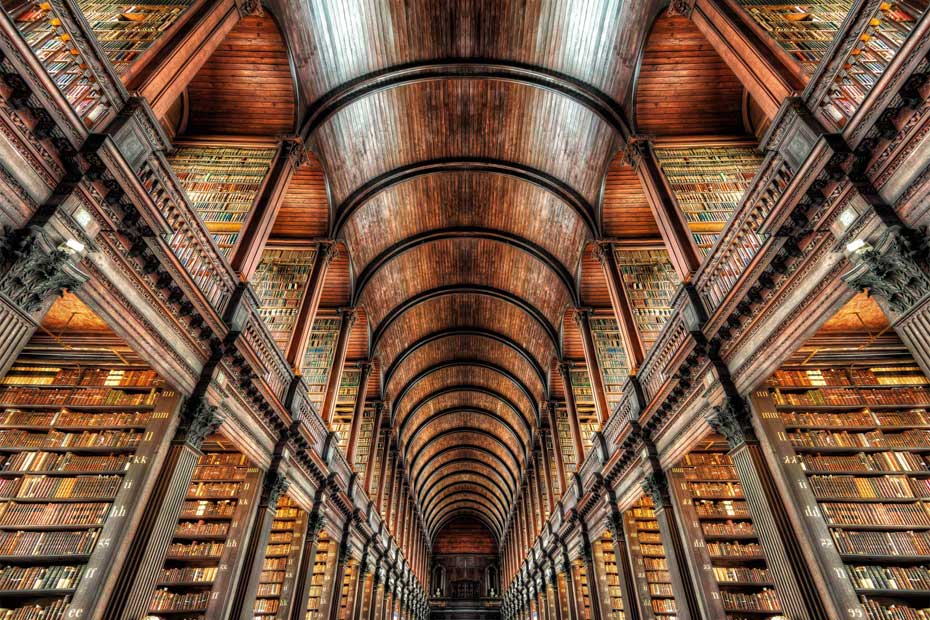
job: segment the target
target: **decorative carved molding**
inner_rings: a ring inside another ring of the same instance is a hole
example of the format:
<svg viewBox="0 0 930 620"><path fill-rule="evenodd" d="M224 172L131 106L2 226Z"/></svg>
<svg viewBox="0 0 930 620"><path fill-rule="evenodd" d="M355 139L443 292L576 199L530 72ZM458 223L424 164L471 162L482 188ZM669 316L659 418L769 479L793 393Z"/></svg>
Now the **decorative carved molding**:
<svg viewBox="0 0 930 620"><path fill-rule="evenodd" d="M645 476L642 482L642 488L652 499L656 508L670 507L670 495L667 477L663 471L658 470L650 473Z"/></svg>
<svg viewBox="0 0 930 620"><path fill-rule="evenodd" d="M286 491L288 487L288 482L285 476L278 470L273 471L269 470L263 478L262 491L261 490L260 504L274 508L280 495Z"/></svg>
<svg viewBox="0 0 930 620"><path fill-rule="evenodd" d="M0 241L0 292L26 313L36 312L51 295L61 295L65 290L74 291L89 278L74 267L73 262L77 255L75 251L68 248L63 244L55 248L43 230L34 225L5 234Z"/></svg>
<svg viewBox="0 0 930 620"><path fill-rule="evenodd" d="M689 18L694 7L686 0L671 0L667 12L668 16L680 16Z"/></svg>
<svg viewBox="0 0 930 620"><path fill-rule="evenodd" d="M924 298L930 289L930 241L927 237L927 230L916 231L902 226L892 226L882 236L874 247L867 245L855 253L859 264L842 278L854 290L867 291L869 295L876 295L884 299L893 311L899 314L905 314Z"/></svg>

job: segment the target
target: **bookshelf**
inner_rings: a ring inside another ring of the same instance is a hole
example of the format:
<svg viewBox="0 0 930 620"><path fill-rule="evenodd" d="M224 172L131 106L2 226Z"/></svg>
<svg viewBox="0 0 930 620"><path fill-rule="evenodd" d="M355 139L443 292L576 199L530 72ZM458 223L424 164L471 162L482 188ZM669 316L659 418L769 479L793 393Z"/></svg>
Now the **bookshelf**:
<svg viewBox="0 0 930 620"><path fill-rule="evenodd" d="M315 246L298 249L267 247L264 251L258 266L250 281L259 303L259 313L279 348L285 353L296 321L316 254Z"/></svg>
<svg viewBox="0 0 930 620"><path fill-rule="evenodd" d="M677 620L677 609L672 590L672 584L665 552L662 543L652 501L648 496L642 496L636 504L624 513L624 525L637 593L641 604L641 617L645 620Z"/></svg>
<svg viewBox="0 0 930 620"><path fill-rule="evenodd" d="M611 413L615 410L622 400L623 396L623 386L629 374L629 361L618 324L614 317L604 317L598 316L590 318L590 325L596 353L602 376L606 399Z"/></svg>
<svg viewBox="0 0 930 620"><path fill-rule="evenodd" d="M331 431L337 434L339 448L346 453L350 436L352 417L359 386L361 371L355 367L346 367L343 371L333 416L331 420Z"/></svg>
<svg viewBox="0 0 930 620"><path fill-rule="evenodd" d="M598 420L591 381L586 367L581 366L571 369L569 374L575 399L584 450L586 454L590 451L593 441L593 434L600 430L600 425Z"/></svg>
<svg viewBox="0 0 930 620"><path fill-rule="evenodd" d="M604 609L603 620L625 620L620 571L615 553L613 539L608 531L601 539L594 541L593 545L594 559L601 568L599 577L601 590L605 599L603 603Z"/></svg>
<svg viewBox="0 0 930 620"><path fill-rule="evenodd" d="M331 568L335 559L335 548L332 541L324 531L322 531L317 542L315 558L308 595L305 620L323 620L326 611L325 602L329 597L331 578Z"/></svg>
<svg viewBox="0 0 930 620"><path fill-rule="evenodd" d="M266 549L253 612L253 620L289 620L291 596L297 575L304 534L306 527L307 513L296 504L290 497L283 495L278 500L269 541Z"/></svg>
<svg viewBox="0 0 930 620"><path fill-rule="evenodd" d="M363 412L363 417L361 425L359 429L359 435L356 448L355 460L354 467L356 472L364 472L368 463L372 440L373 421L374 413L373 408L366 406Z"/></svg>
<svg viewBox="0 0 930 620"><path fill-rule="evenodd" d="M357 563L353 561L348 561L345 567L345 575L341 584L334 584L334 587L341 587L341 592L339 598L339 603L340 607L338 615L339 620L355 620L352 616L354 600L354 594L353 587L356 573L358 568Z"/></svg>
<svg viewBox="0 0 930 620"><path fill-rule="evenodd" d="M616 245L615 256L622 278L624 288L630 301L632 313L643 344L644 352L647 353L658 337L667 320L672 315L671 301L680 282L666 250L658 248L652 249L629 249Z"/></svg>
<svg viewBox="0 0 930 620"><path fill-rule="evenodd" d="M179 401L177 394L128 350L121 360L115 338L98 336L94 345L66 337L54 339L40 334L32 339L0 384L0 618L55 619L78 617L94 607L104 580L116 561L116 546L109 543L129 535L127 523L143 501L141 491Z"/></svg>
<svg viewBox="0 0 930 620"><path fill-rule="evenodd" d="M123 76L135 60L145 52L184 12L192 4L192 0L148 0L143 4L133 4L108 0L78 0L78 5L91 28L101 48L118 74Z"/></svg>
<svg viewBox="0 0 930 620"><path fill-rule="evenodd" d="M698 578L707 604L715 616L732 620L747 620L751 618L774 620L782 618L779 600L733 463L721 438L718 442L708 441L684 457L669 473L670 484L679 507L682 525L689 539L701 542L690 548L696 559L695 565L701 567Z"/></svg>
<svg viewBox="0 0 930 620"><path fill-rule="evenodd" d="M567 408L561 402L556 408L558 438L560 442L562 454L564 462L565 471L569 474L575 471L576 464L574 443L572 439L570 425Z"/></svg>
<svg viewBox="0 0 930 620"><path fill-rule="evenodd" d="M822 339L817 335L771 377L766 386L753 393L752 401L764 432L787 480L798 482L790 485L791 504L807 507L808 517L803 523L805 535L821 541L819 562L832 581L831 588L849 598L851 607L859 604L864 617L877 620L921 617L929 612L930 588L926 570L930 558L930 384L894 332L878 338L865 334L845 333L843 338Z"/></svg>
<svg viewBox="0 0 930 620"><path fill-rule="evenodd" d="M10 17L23 38L74 111L88 127L94 125L106 112L109 106L105 100L101 87L88 67L69 32L65 28L49 2L20 2L16 0L3 0L3 8Z"/></svg>
<svg viewBox="0 0 930 620"><path fill-rule="evenodd" d="M228 447L225 440L217 436L207 439L193 475L150 607L148 620L204 620L221 616L235 583L233 567L249 523L260 485L261 473L245 456Z"/></svg>
<svg viewBox="0 0 930 620"><path fill-rule="evenodd" d="M703 145L676 147L656 147L656 155L660 166L692 233L695 243L704 256L708 255L720 234L736 210L762 162L762 158L751 144L730 144L726 145Z"/></svg>
<svg viewBox="0 0 930 620"><path fill-rule="evenodd" d="M307 387L309 399L313 404L317 411L321 410L325 396L325 392L334 356L336 343L341 325L341 318L317 318L314 322L307 348L304 352L301 372Z"/></svg>
<svg viewBox="0 0 930 620"><path fill-rule="evenodd" d="M593 616L592 605L593 605L591 593L591 582L588 573L587 567L584 562L574 562L573 569L577 579L579 599L578 602L580 606L579 613L579 620L592 620Z"/></svg>
<svg viewBox="0 0 930 620"><path fill-rule="evenodd" d="M813 75L821 59L829 49L842 23L852 8L852 0L819 0L798 4L765 0L736 0L742 9L791 57L795 60L803 72L809 76Z"/></svg>
<svg viewBox="0 0 930 620"><path fill-rule="evenodd" d="M376 501L378 490L380 486L382 472L388 463L382 461L381 457L384 453L384 447L387 431L382 430L375 434L374 447L375 452L370 479L370 490L369 497L372 501Z"/></svg>
<svg viewBox="0 0 930 620"><path fill-rule="evenodd" d="M168 159L189 199L223 254L228 256L235 245L241 228L250 211L268 172L275 154L275 148L267 147L212 146L194 145L176 145L176 149L169 155Z"/></svg>

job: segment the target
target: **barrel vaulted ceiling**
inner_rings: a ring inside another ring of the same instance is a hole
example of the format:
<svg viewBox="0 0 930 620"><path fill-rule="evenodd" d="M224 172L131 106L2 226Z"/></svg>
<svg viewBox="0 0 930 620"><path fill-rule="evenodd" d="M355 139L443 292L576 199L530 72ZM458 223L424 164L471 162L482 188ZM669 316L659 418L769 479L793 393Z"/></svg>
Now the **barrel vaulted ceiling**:
<svg viewBox="0 0 930 620"><path fill-rule="evenodd" d="M605 176L627 129L625 110L639 55L659 3L652 0L277 0L270 4L284 31L300 91L301 133L325 172L331 208L330 233L345 246L351 278L349 301L364 309L370 357L379 360L381 397L391 403L393 427L418 507L430 535L459 513L476 514L501 538L537 436L541 403L548 399L552 361L560 356L565 310L580 305L579 275L586 245L600 234L599 208Z"/></svg>

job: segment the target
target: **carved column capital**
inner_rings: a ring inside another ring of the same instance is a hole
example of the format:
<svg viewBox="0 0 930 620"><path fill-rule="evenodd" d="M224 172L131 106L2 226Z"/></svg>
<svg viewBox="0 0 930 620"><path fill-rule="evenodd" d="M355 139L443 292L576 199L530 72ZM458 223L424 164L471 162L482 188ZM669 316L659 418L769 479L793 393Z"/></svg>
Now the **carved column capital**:
<svg viewBox="0 0 930 620"><path fill-rule="evenodd" d="M642 488L652 499L656 508L662 508L669 507L671 503L667 477L664 472L660 470L656 470L646 475L642 483Z"/></svg>
<svg viewBox="0 0 930 620"><path fill-rule="evenodd" d="M263 478L262 489L260 499L260 505L274 507L276 504L280 495L286 491L288 487L288 482L285 476L275 467L275 469L267 471Z"/></svg>
<svg viewBox="0 0 930 620"><path fill-rule="evenodd" d="M857 266L842 278L851 288L881 297L896 314L904 314L918 304L930 290L930 240L925 229L919 231L900 226L890 226L873 245L864 242L853 251L851 259Z"/></svg>
<svg viewBox="0 0 930 620"><path fill-rule="evenodd" d="M318 245L318 249L326 266L329 266L335 259L338 255L338 250L335 242L331 240L326 240L324 241L320 241Z"/></svg>
<svg viewBox="0 0 930 620"><path fill-rule="evenodd" d="M624 147L622 155L625 162L636 169L647 155L648 151L648 139L643 136L631 136L627 141Z"/></svg>
<svg viewBox="0 0 930 620"><path fill-rule="evenodd" d="M710 426L718 433L723 435L731 449L736 448L750 441L754 441L756 437L751 421L750 412L744 401L738 397L727 397L721 405L712 407L705 417Z"/></svg>
<svg viewBox="0 0 930 620"><path fill-rule="evenodd" d="M252 15L257 16L264 16L264 10L260 0L241 0L237 4L238 12L239 10L240 17L244 17Z"/></svg>
<svg viewBox="0 0 930 620"><path fill-rule="evenodd" d="M0 292L26 313L36 312L51 295L61 295L64 290L75 291L87 280L87 276L80 272L74 265L81 260L78 251L65 244L54 246L44 230L36 225L6 233L0 239Z"/></svg>
<svg viewBox="0 0 930 620"><path fill-rule="evenodd" d="M285 139L282 143L282 156L287 159L290 165L295 169L307 162L307 150L306 146L300 138ZM257 0L248 0L252 2Z"/></svg>
<svg viewBox="0 0 930 620"><path fill-rule="evenodd" d="M671 0L667 12L668 15L673 16L680 16L689 18L693 9L692 3L687 0Z"/></svg>
<svg viewBox="0 0 930 620"><path fill-rule="evenodd" d="M178 427L176 431L176 440L181 441L199 450L207 436L213 433L220 427L222 420L217 414L217 407L210 405L201 397L194 397L187 400L181 410Z"/></svg>

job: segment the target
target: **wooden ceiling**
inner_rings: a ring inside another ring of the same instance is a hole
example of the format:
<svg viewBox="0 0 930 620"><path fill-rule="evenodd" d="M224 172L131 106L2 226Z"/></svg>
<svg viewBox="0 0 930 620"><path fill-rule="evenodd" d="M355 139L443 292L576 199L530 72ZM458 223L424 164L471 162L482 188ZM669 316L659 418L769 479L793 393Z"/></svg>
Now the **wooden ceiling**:
<svg viewBox="0 0 930 620"><path fill-rule="evenodd" d="M277 240L337 238L341 252L328 271L321 303L324 315L354 304L360 311L349 344L348 359L377 359L368 396L391 402L393 423L420 513L431 537L450 519L471 514L502 537L530 455L541 403L563 393L552 361L581 356L580 341L569 309L582 305L610 307L605 285L589 244L594 238L656 239L659 232L635 174L618 155L622 131L674 134L742 133L742 89L689 21L666 16L659 0L522 0L270 0L265 18L247 17L192 84L188 132L229 132L217 110L237 118L235 134L294 133L296 110L307 110L295 125L314 156L295 174L272 233ZM254 98L258 78L274 97ZM240 83L240 61L257 67ZM300 101L294 99L289 60L299 85Z"/></svg>

